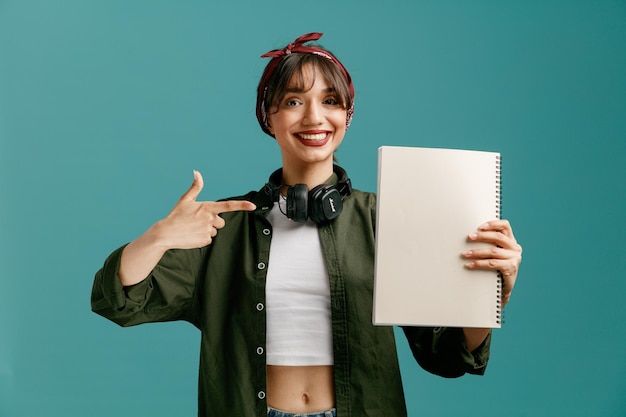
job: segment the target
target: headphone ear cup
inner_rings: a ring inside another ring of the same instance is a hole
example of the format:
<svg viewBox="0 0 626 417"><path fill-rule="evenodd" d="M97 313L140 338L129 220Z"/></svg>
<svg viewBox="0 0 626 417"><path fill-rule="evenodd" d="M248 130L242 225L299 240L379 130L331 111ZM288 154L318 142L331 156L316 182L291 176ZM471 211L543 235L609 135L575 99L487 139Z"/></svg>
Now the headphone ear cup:
<svg viewBox="0 0 626 417"><path fill-rule="evenodd" d="M287 217L292 220L302 223L308 219L308 189L306 184L296 184L287 189Z"/></svg>
<svg viewBox="0 0 626 417"><path fill-rule="evenodd" d="M335 186L323 184L312 189L309 194L309 217L316 223L321 223L332 220L341 213L343 201L340 193Z"/></svg>

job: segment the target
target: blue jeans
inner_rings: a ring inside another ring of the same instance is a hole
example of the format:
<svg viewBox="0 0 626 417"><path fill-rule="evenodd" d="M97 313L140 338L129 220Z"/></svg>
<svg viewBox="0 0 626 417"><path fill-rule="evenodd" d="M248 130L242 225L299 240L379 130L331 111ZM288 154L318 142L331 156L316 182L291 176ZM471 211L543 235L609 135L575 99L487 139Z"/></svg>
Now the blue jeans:
<svg viewBox="0 0 626 417"><path fill-rule="evenodd" d="M286 412L274 409L268 407L268 417L337 417L336 409L332 409L315 413L306 414L302 414Z"/></svg>

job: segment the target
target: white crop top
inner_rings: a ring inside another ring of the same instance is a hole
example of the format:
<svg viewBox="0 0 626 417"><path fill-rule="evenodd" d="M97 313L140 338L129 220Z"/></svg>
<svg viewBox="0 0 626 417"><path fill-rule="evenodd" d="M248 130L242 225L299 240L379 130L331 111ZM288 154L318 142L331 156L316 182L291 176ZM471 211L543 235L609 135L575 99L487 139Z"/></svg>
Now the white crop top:
<svg viewBox="0 0 626 417"><path fill-rule="evenodd" d="M273 228L273 234L270 249L267 275L266 296L267 331L266 360L268 365L298 366L333 365L332 334L330 304L330 285L316 225L310 219L305 223L300 223L290 220L280 211L279 206L285 211L285 200L281 197L267 216Z"/></svg>

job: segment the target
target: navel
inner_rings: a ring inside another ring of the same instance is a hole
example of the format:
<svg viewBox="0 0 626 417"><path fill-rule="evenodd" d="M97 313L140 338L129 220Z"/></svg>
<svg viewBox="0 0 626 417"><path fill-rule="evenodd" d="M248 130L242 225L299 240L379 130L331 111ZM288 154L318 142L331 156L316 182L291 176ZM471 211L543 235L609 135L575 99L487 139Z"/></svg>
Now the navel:
<svg viewBox="0 0 626 417"><path fill-rule="evenodd" d="M310 395L309 393L305 392L301 394L301 399L304 405L305 404L309 404L311 400Z"/></svg>

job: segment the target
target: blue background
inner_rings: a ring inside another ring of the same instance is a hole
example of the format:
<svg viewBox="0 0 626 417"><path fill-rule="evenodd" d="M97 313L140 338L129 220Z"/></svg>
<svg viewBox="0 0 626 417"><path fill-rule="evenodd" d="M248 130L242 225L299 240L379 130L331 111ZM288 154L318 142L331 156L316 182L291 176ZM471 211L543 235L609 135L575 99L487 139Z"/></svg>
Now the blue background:
<svg viewBox="0 0 626 417"><path fill-rule="evenodd" d="M492 150L503 153L504 211L524 248L524 261L503 328L496 331L487 376L445 380L425 373L413 362L402 338L398 347L410 416L626 416L625 256L626 206L626 1L324 1L310 2L93 0L0 0L0 412L0 416L195 416L199 332L186 323L170 323L122 329L90 312L89 298L93 275L111 250L137 236L167 212L191 183L193 168L203 172L206 187L200 198L211 200L259 188L280 162L277 145L260 131L254 115L255 87L266 61L257 57L312 30L326 33L320 42L338 55L353 74L357 95L355 119L337 156L358 189L375 191L376 149L383 144Z"/></svg>

